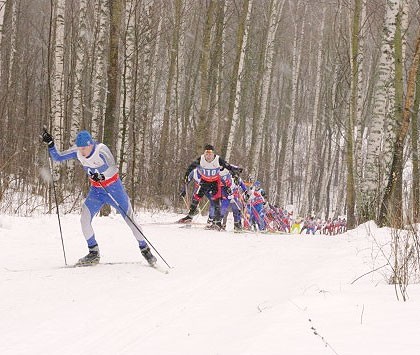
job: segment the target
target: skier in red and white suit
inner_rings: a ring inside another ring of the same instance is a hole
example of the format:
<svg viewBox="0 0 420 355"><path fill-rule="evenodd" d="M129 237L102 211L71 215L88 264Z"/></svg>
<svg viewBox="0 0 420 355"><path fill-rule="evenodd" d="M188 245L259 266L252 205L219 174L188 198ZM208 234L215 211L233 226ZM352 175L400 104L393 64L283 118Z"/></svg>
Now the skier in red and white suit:
<svg viewBox="0 0 420 355"><path fill-rule="evenodd" d="M227 169L234 175L236 175L242 171L242 169L228 163L222 158L214 153L214 147L208 143L205 147L204 154L191 163L185 174L184 180L187 181L189 174L193 169L197 168L201 176L201 180L198 188L194 195L191 203L189 212L187 216L179 220L180 223L186 223L190 222L196 213L199 202L203 196L207 193L211 195L214 202L214 207L215 211L214 216L214 221L211 227L211 229L221 230L221 213L220 209L221 189L221 184L220 171L223 169Z"/></svg>

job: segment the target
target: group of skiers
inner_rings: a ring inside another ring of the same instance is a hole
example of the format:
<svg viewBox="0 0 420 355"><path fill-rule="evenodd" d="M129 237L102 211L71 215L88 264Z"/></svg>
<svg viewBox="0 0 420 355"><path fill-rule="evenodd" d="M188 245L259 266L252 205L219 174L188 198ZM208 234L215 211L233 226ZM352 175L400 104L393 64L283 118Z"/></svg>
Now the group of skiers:
<svg viewBox="0 0 420 355"><path fill-rule="evenodd" d="M292 232L297 229L300 234L304 231L314 233L319 230L332 234L344 228L341 224L337 228L335 222L329 221L321 226L315 224L312 217L304 222L296 220L292 222L290 214L285 210L268 203L260 182L245 183L239 175L242 171L240 167L230 164L216 154L213 146L209 144L204 147L204 153L190 164L184 176L184 183L181 195L189 209L188 214L177 223L191 223L196 215L200 212L199 205L200 201L205 195L210 202L208 224L205 228L217 230L225 230L228 213L232 210L235 231L247 230ZM89 253L77 262L76 266L94 265L100 262L100 255L99 248L92 226L92 220L104 204L108 204L112 206L121 214L137 240L141 253L150 265L154 266L157 260L150 248L139 225L134 221L133 212L130 201L118 173L118 168L112 154L106 145L95 141L88 131L83 130L77 134L74 146L62 153L56 149L52 135L45 128L41 135L43 142L47 144L51 158L56 161L65 161L71 159L78 159L89 178L91 187L82 207L81 220L82 231L87 243ZM187 188L191 181L194 185L191 203L187 203Z"/></svg>
<svg viewBox="0 0 420 355"><path fill-rule="evenodd" d="M215 154L213 145L206 145L204 153L190 164L184 176L184 184L180 194L189 210L188 215L180 219L178 223L190 223L199 212L198 205L204 195L209 200L209 214L206 229L225 230L229 211L233 213L234 231L247 230L265 232L303 233L310 234L324 234L333 235L344 232L346 228L346 219L330 219L322 221L311 216L305 219L298 217L294 219L293 214L282 208L269 203L266 194L259 181L249 182L244 182L239 175L243 170L237 166L227 163L224 159ZM193 183L192 201L188 205L187 198L187 192L189 183Z"/></svg>
<svg viewBox="0 0 420 355"><path fill-rule="evenodd" d="M216 154L212 145L206 145L204 153L190 164L184 176L184 184L181 195L187 206L186 193L188 185L193 182L194 186L188 215L180 219L178 223L190 223L199 212L198 205L203 196L206 196L210 204L209 208L208 229L222 230L226 228L227 214L232 211L235 231L250 230L264 231L273 229L278 230L282 224L282 219L265 200L265 193L259 181L245 183L239 175L243 171L240 167L228 163L222 158Z"/></svg>

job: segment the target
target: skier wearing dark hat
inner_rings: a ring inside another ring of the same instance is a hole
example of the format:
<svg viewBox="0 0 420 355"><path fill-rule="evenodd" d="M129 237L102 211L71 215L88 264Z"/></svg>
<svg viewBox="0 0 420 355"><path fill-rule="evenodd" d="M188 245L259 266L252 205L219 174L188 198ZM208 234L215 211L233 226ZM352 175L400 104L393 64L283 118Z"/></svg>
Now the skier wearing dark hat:
<svg viewBox="0 0 420 355"><path fill-rule="evenodd" d="M190 164L185 174L184 181L188 181L188 176L193 169L197 168L201 176L199 187L193 197L188 215L178 221L180 223L188 223L192 221L193 216L197 213L197 209L199 202L203 196L207 193L211 195L214 202L214 219L213 224L208 227L211 229L221 230L221 219L220 203L221 195L221 182L220 171L223 169L227 169L231 171L232 175L236 175L242 171L242 169L228 163L222 158L214 153L214 147L208 143L204 148L204 153Z"/></svg>
<svg viewBox="0 0 420 355"><path fill-rule="evenodd" d="M127 194L118 175L118 169L113 156L109 149L105 144L96 142L92 139L90 133L84 130L77 134L74 146L64 152L60 152L55 148L53 137L45 130L42 135L42 140L48 144L49 152L54 161L65 161L71 159L78 159L89 178L91 186L86 199L82 207L81 218L81 224L83 233L89 249L89 253L78 261L77 265L87 265L99 263L100 255L98 246L92 226L91 222L93 218L99 211L104 204L108 204L121 211L125 221L132 231L135 237L138 241L141 253L152 267L156 262L156 258L152 253L141 232L136 228L140 228L133 223L133 211Z"/></svg>

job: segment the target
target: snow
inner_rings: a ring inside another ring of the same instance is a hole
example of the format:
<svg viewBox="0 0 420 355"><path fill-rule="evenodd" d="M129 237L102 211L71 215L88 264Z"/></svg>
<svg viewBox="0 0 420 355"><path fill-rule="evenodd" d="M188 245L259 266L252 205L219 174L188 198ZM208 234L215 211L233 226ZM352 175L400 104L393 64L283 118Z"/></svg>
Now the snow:
<svg viewBox="0 0 420 355"><path fill-rule="evenodd" d="M180 216L161 213L152 215L141 211L138 218L148 239L173 268L166 274L148 267L138 251L137 243L120 216L95 217L94 225L102 256L101 262L115 262L120 264L77 268L65 268L57 217L53 215L30 217L0 216L0 354L62 354L201 354L288 354L324 354L357 355L416 354L420 346L420 285L409 285L409 301L397 301L395 287L386 283L390 275L385 258L389 249L390 232L371 223L339 236L239 234L209 231L194 227L187 229L171 224L159 225L155 221L174 221ZM64 215L61 219L67 262L71 265L88 252L81 234L78 215ZM159 259L160 266L165 269L165 264Z"/></svg>

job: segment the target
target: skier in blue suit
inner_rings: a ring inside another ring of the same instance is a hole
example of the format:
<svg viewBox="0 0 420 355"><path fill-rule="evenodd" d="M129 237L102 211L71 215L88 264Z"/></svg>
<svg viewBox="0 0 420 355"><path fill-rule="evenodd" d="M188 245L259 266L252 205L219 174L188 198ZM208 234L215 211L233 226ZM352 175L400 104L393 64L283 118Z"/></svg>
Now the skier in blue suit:
<svg viewBox="0 0 420 355"><path fill-rule="evenodd" d="M156 264L156 258L152 253L141 232L136 228L140 228L133 223L133 212L130 201L119 177L117 165L113 156L109 149L105 144L94 141L88 131L81 131L77 134L74 146L63 152L59 152L55 147L53 137L45 130L42 135L42 140L48 144L49 152L53 160L61 162L72 159L78 159L89 178L91 186L88 194L82 206L81 219L82 231L87 242L89 253L78 261L79 265L99 264L100 256L99 249L92 226L91 222L93 218L99 211L104 204L108 204L112 206L121 213L125 221L132 231L139 244L140 251L150 265Z"/></svg>

